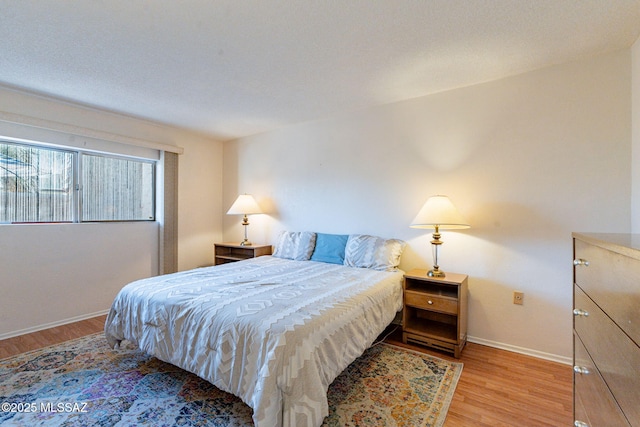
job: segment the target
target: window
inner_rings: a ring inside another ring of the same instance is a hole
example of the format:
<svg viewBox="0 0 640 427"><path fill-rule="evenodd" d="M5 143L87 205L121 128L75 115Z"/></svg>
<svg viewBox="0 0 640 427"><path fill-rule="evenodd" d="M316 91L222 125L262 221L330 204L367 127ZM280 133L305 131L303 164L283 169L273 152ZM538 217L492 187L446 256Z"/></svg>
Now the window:
<svg viewBox="0 0 640 427"><path fill-rule="evenodd" d="M155 162L137 159L36 146L0 141L0 223L70 222L123 221L155 220Z"/></svg>
<svg viewBox="0 0 640 427"><path fill-rule="evenodd" d="M86 154L82 154L82 221L115 221L154 220L154 165L150 162Z"/></svg>
<svg viewBox="0 0 640 427"><path fill-rule="evenodd" d="M14 144L0 143L0 222L71 222L73 218L73 153L65 151L52 150Z"/></svg>

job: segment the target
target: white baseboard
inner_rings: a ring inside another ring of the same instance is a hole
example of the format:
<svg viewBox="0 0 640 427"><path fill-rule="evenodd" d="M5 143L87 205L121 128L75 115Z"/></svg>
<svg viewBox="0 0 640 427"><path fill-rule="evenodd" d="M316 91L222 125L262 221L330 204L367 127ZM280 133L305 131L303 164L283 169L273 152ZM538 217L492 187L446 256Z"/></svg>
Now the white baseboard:
<svg viewBox="0 0 640 427"><path fill-rule="evenodd" d="M50 323L39 325L32 327L2 334L0 334L0 340L11 338L22 335L47 329L67 324L72 323L107 314L110 310L108 309L101 311L97 312L73 317Z"/></svg>
<svg viewBox="0 0 640 427"><path fill-rule="evenodd" d="M572 365L573 363L572 357L562 356L525 348L493 341L475 337L468 336L467 338L468 342L484 345L504 350L518 353L563 364Z"/></svg>

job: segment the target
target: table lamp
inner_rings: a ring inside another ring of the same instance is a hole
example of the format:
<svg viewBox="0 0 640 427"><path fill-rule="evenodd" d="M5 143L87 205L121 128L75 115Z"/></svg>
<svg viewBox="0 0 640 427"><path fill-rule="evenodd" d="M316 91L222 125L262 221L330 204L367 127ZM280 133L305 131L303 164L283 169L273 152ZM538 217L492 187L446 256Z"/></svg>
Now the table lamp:
<svg viewBox="0 0 640 427"><path fill-rule="evenodd" d="M428 199L410 225L411 228L428 229L434 229L432 243L433 263L433 269L426 274L431 277L445 277L445 273L439 269L438 256L439 246L443 243L440 239L440 229L463 229L471 227L458 211L447 196L441 195L435 195Z"/></svg>
<svg viewBox="0 0 640 427"><path fill-rule="evenodd" d="M248 194L244 194L238 196L238 197L227 212L230 215L243 215L242 225L244 226L244 240L239 244L243 246L250 246L253 244L248 240L247 233L247 228L249 224L247 215L254 214L258 214L263 213L254 198Z"/></svg>

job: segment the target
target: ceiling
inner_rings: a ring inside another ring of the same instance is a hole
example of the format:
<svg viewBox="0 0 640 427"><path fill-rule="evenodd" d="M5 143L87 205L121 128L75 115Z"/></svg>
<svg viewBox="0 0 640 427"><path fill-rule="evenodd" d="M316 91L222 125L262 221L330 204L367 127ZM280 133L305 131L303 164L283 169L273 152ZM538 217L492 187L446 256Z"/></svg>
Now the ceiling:
<svg viewBox="0 0 640 427"><path fill-rule="evenodd" d="M345 112L416 97L496 79L563 62L630 47L640 34L640 0L181 0L2 0L0 18L0 84L197 131L224 141Z"/></svg>

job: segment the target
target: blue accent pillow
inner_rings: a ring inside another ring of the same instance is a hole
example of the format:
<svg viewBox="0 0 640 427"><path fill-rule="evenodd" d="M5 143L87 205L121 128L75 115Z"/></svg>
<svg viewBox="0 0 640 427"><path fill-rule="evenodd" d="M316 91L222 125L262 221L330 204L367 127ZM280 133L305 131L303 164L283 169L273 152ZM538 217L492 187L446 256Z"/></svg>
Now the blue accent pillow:
<svg viewBox="0 0 640 427"><path fill-rule="evenodd" d="M315 248L310 260L313 261L337 264L343 264L345 256L345 248L349 235L341 235L317 233L316 238Z"/></svg>

